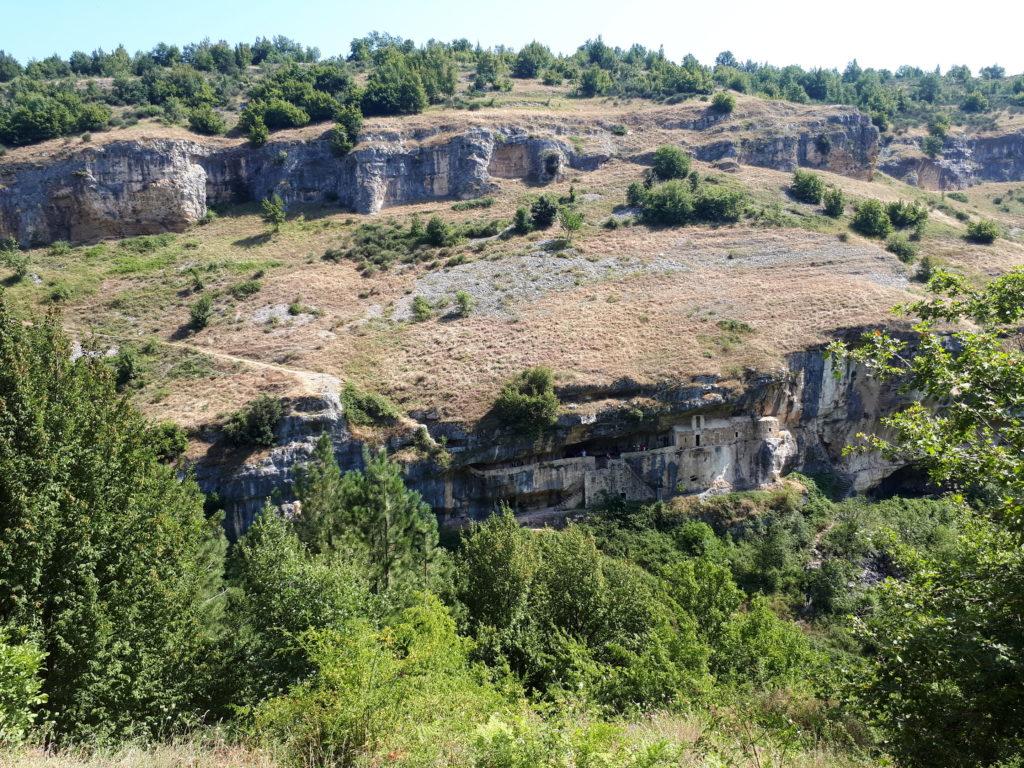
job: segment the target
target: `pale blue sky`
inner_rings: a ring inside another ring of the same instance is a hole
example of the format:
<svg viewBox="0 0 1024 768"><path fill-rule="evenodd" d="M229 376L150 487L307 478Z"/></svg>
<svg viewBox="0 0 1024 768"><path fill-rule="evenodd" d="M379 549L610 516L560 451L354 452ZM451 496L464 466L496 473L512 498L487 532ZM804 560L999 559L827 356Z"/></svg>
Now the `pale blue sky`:
<svg viewBox="0 0 1024 768"><path fill-rule="evenodd" d="M903 62L927 68L964 63L975 69L995 62L1014 72L1024 71L1024 3L1020 0L978 0L953 6L941 0L732 0L728 2L677 0L435 0L431 2L399 0L0 0L0 46L23 61L57 52L65 56L75 49L112 48L123 42L130 51L149 48L159 41L179 44L204 38L250 41L257 36L283 34L320 48L324 55L347 53L350 39L376 29L416 40L466 38L484 45L503 43L517 47L535 38L566 53L590 37L602 35L609 44L625 46L637 41L653 48L663 44L668 55L677 60L690 51L707 63L722 49L730 49L738 58L807 66L842 66L855 56L863 66L894 68Z"/></svg>

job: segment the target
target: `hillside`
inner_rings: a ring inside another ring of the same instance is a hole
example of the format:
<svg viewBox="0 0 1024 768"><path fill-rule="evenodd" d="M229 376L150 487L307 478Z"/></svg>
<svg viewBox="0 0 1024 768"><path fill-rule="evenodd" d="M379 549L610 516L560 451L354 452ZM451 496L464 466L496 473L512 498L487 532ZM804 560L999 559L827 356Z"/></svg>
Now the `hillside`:
<svg viewBox="0 0 1024 768"><path fill-rule="evenodd" d="M20 768L256 766L260 768L661 768L782 767L1015 768L1024 745L1024 549L1024 78L999 68L807 69L741 61L725 50L711 63L591 40L562 55L535 41L517 50L369 34L335 58L284 37L72 53L23 63L0 50L0 295L0 764Z"/></svg>

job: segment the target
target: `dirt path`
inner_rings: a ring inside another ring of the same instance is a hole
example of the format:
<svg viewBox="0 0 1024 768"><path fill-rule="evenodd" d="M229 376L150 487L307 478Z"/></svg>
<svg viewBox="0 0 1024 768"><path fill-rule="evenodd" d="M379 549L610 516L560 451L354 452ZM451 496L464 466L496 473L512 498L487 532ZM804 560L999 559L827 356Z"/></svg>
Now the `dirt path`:
<svg viewBox="0 0 1024 768"><path fill-rule="evenodd" d="M333 375L307 370L288 367L283 365L250 359L183 341L162 341L166 346L175 347L205 355L215 359L226 361L264 370L272 370L293 376L303 384L311 394L331 394L336 395L340 392L341 380Z"/></svg>

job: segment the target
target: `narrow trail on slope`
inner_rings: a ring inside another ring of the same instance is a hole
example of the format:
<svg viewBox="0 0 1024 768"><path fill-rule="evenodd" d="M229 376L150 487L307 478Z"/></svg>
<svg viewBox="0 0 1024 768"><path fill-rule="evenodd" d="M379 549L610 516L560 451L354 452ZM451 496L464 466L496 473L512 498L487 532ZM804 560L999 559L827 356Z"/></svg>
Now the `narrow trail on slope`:
<svg viewBox="0 0 1024 768"><path fill-rule="evenodd" d="M181 341L161 341L165 345L184 349L228 362L232 362L251 367L266 370L271 370L291 375L300 381L312 392L319 394L327 393L336 395L340 392L341 380L336 376L320 372L294 368L278 364L256 360L212 349L199 345Z"/></svg>
<svg viewBox="0 0 1024 768"><path fill-rule="evenodd" d="M286 366L252 359L209 348L189 342L170 340L159 340L161 345L177 348L208 356L212 358L258 369L275 371L292 376L304 385L311 394L330 394L336 396L340 393L341 381L338 377L329 374ZM129 338L107 333L100 333L89 330L83 333L82 329L68 325L68 329L80 337L89 336L105 338L121 342L130 341Z"/></svg>

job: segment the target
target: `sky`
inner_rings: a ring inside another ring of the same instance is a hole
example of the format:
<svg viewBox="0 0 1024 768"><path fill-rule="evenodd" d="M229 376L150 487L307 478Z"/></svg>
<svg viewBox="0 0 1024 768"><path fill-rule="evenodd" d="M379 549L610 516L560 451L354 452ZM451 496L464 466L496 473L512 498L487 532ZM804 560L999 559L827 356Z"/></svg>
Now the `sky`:
<svg viewBox="0 0 1024 768"><path fill-rule="evenodd" d="M1024 72L1024 0L979 0L954 5L947 0L849 0L733 0L726 2L679 0L367 0L19 0L0 0L0 48L24 61L57 53L65 57L74 50L112 49L122 42L131 53L162 41L180 45L207 37L235 42L281 34L319 48L324 56L347 53L351 39L378 29L422 43L431 38L449 40L463 37L486 46L500 44L518 47L536 38L560 52L571 52L583 41L601 35L608 44L627 47L636 41L653 49L662 46L674 61L690 53L709 64L721 50L731 50L738 59L808 67L842 67L855 57L862 66L894 69L905 63L928 69L966 63L973 70L996 63L1013 73Z"/></svg>

